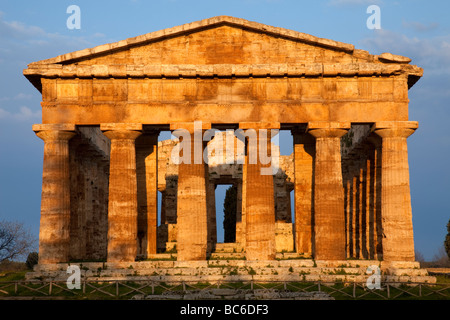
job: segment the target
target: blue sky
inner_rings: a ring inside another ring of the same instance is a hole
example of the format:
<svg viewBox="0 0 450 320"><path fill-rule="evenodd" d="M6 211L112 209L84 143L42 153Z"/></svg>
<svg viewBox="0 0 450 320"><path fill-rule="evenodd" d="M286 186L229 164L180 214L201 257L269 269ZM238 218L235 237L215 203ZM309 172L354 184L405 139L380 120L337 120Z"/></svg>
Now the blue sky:
<svg viewBox="0 0 450 320"><path fill-rule="evenodd" d="M424 68L424 76L410 91L410 120L419 121L420 128L408 140L414 232L416 249L428 259L432 258L443 243L450 214L450 172L450 132L447 125L450 120L450 39L450 2L433 0L402 0L398 1L376 0L336 0L314 1L264 0L227 0L190 1L172 0L146 1L141 0L89 1L82 0L60 1L48 1L2 0L0 7L0 219L21 221L37 236L39 228L39 221L43 143L31 130L32 123L40 123L40 94L21 74L28 63L70 52L143 34L219 15L229 15L352 44L373 54L388 52L411 57L412 63ZM377 4L381 10L381 30L369 30L366 26L367 6ZM68 5L77 4L81 10L81 30L69 30L66 25ZM284 134L280 137L282 154L291 153L291 139Z"/></svg>

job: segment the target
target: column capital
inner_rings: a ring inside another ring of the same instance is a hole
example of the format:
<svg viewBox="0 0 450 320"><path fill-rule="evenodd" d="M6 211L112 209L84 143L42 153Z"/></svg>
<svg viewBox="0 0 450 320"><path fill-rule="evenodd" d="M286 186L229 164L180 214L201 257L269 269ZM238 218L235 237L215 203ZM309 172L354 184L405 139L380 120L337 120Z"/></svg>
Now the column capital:
<svg viewBox="0 0 450 320"><path fill-rule="evenodd" d="M71 139L76 133L76 126L73 124L35 124L31 127L38 137L45 141L67 141Z"/></svg>
<svg viewBox="0 0 450 320"><path fill-rule="evenodd" d="M346 134L351 127L351 122L339 122L317 121L309 122L307 126L306 131L316 138L339 138Z"/></svg>
<svg viewBox="0 0 450 320"><path fill-rule="evenodd" d="M372 125L371 131L375 133L382 138L392 138L396 137L401 138L406 138L413 134L418 127L418 121L383 121L381 122L377 122Z"/></svg>
<svg viewBox="0 0 450 320"><path fill-rule="evenodd" d="M142 134L143 127L142 124L134 123L104 123L100 124L100 128L104 135L110 139L129 140L134 140Z"/></svg>

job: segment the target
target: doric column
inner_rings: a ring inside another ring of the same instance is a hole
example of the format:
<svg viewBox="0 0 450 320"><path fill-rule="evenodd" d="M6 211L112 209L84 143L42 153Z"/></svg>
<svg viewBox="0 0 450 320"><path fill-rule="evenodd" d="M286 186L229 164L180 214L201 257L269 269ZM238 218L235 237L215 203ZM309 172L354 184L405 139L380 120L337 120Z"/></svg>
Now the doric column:
<svg viewBox="0 0 450 320"><path fill-rule="evenodd" d="M140 244L140 254L144 257L157 253L157 233L158 211L157 205L158 201L157 176L158 176L158 131L144 131L144 134L138 137L135 144L136 152L137 195L138 215L138 237Z"/></svg>
<svg viewBox="0 0 450 320"><path fill-rule="evenodd" d="M350 123L344 122L310 122L307 129L310 134L316 138L316 147L314 172L314 257L318 260L343 260L346 258L344 199L341 163L340 138L346 133L350 127Z"/></svg>
<svg viewBox="0 0 450 320"><path fill-rule="evenodd" d="M383 252L382 245L383 232L382 228L381 205L381 195L382 191L381 184L382 179L381 174L382 160L381 156L382 152L381 150L382 140L380 136L372 132L368 137L368 142L372 143L373 149L371 156L371 191L370 196L372 221L373 221L372 229L373 237L373 258L375 259L382 260L382 256Z"/></svg>
<svg viewBox="0 0 450 320"><path fill-rule="evenodd" d="M245 246L247 260L271 260L275 258L275 211L273 174L270 174L271 170L272 159L268 164L263 163L261 157L271 157L271 129L279 129L279 123L240 123L238 128L246 130L246 135L248 138L244 168L245 176L245 193L246 199L245 203L246 207L245 213L246 221L246 242Z"/></svg>
<svg viewBox="0 0 450 320"><path fill-rule="evenodd" d="M245 240L243 239L245 234L243 227L243 222L242 224L243 218L242 210L243 204L242 206L243 200L243 185L242 180L243 182L243 177L237 182L236 186L237 190L237 196L236 223L236 243L239 244L239 247L242 247Z"/></svg>
<svg viewBox="0 0 450 320"><path fill-rule="evenodd" d="M171 125L171 130L176 130L172 134L183 138L181 142L183 157L186 161L181 162L178 167L177 224L178 231L177 242L177 260L181 261L206 260L207 256L209 232L208 225L207 180L207 169L203 157L203 149L205 145L203 142L203 131L210 128L210 125L203 123L201 127L197 128L194 123L179 123ZM189 139L188 143L183 139ZM188 152L189 156L185 157Z"/></svg>
<svg viewBox="0 0 450 320"><path fill-rule="evenodd" d="M206 194L207 198L208 216L208 243L207 252L211 252L215 250L215 248L217 241L217 228L216 213L215 192L216 186L214 182L208 179L209 171L206 177L207 192Z"/></svg>
<svg viewBox="0 0 450 320"><path fill-rule="evenodd" d="M241 212L239 229L240 231L239 242L241 246L241 248L246 248L246 237L247 229L246 225L247 221L246 216L247 218L246 212L247 214L247 203L246 205L247 197L247 182L246 184L247 178L247 167L245 164L245 150L244 153L244 163L242 166L242 171L241 194Z"/></svg>
<svg viewBox="0 0 450 320"><path fill-rule="evenodd" d="M32 125L36 135L44 141L44 155L42 185L41 211L39 241L39 264L45 264L67 262L69 261L70 238L70 183L69 160L69 141L75 134L75 125L67 124L54 125L49 124Z"/></svg>
<svg viewBox="0 0 450 320"><path fill-rule="evenodd" d="M137 203L136 153L135 148L135 139L141 135L142 124L128 124L116 123L114 124L101 124L100 128L103 132L105 136L109 138L111 142L110 161L109 192L108 215L108 236L107 261L111 262L130 261L135 261L137 253L137 220L138 216Z"/></svg>
<svg viewBox="0 0 450 320"><path fill-rule="evenodd" d="M305 129L292 130L294 147L294 174L295 218L295 245L297 253L302 253L309 257L312 253L312 219L314 210L313 193L314 188L313 179L314 166L315 148L315 140L313 136L305 132Z"/></svg>
<svg viewBox="0 0 450 320"><path fill-rule="evenodd" d="M410 121L400 121L398 122L378 122L374 124L372 130L382 138L381 171L382 180L381 189L381 211L383 234L383 260L388 261L414 261L415 257L414 252L414 247L411 204L409 174L407 143L407 139L418 127L418 123Z"/></svg>

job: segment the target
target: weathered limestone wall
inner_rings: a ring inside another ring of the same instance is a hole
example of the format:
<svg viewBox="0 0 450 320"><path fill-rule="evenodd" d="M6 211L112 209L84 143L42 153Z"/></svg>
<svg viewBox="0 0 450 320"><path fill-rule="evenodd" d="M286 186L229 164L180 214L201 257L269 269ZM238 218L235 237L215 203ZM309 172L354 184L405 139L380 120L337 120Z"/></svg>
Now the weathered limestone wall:
<svg viewBox="0 0 450 320"><path fill-rule="evenodd" d="M178 167L175 165L171 165L171 154L173 147L179 142L176 140L166 140L158 142L158 189L161 193L161 221L158 227L158 240L157 247L159 252L168 251L172 250L176 247L177 235L176 231L177 213L177 207Z"/></svg>
<svg viewBox="0 0 450 320"><path fill-rule="evenodd" d="M275 192L274 192L276 208L276 221L283 221L289 223L293 222L292 221L290 192L293 191L294 186L293 181L293 159L292 155L290 156L280 156L280 168L274 177L274 186Z"/></svg>
<svg viewBox="0 0 450 320"><path fill-rule="evenodd" d="M279 166L280 168L274 176L274 186L275 208L275 243L277 252L294 252L294 225L292 220L291 199L290 195L294 188L293 155L288 156L279 156Z"/></svg>

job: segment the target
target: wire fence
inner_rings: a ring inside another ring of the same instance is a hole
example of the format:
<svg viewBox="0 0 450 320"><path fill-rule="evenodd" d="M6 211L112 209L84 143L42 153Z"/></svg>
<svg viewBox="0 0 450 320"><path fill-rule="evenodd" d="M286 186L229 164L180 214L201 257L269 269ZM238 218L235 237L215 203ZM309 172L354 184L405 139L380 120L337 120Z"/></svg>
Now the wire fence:
<svg viewBox="0 0 450 320"><path fill-rule="evenodd" d="M204 283L184 281L175 283L150 280L134 280L130 281L122 280L107 281L91 280L82 280L79 289L69 289L65 281L41 281L22 281L0 282L0 299L16 299L25 297L44 298L52 299L57 297L67 299L133 299L137 295L165 299L182 299L186 294L199 293L214 289L230 289L236 292L268 292L275 293L278 299L286 297L286 293L321 293L338 300L344 299L351 300L360 300L364 299L373 300L422 299L439 300L450 300L450 283L434 283L393 282L381 283L381 287L374 289L369 289L365 283L353 282L347 283L307 282L266 282L262 283L254 281L243 282L225 281L219 281L212 283Z"/></svg>

